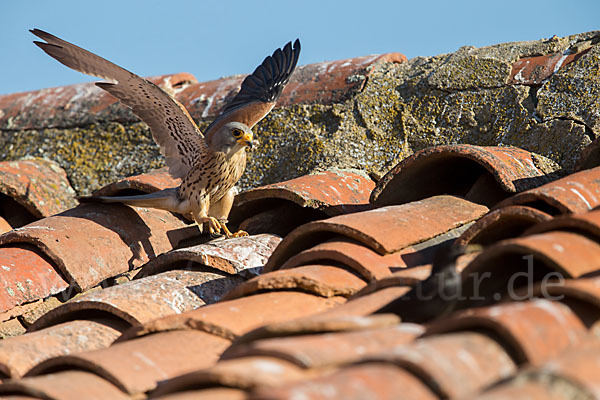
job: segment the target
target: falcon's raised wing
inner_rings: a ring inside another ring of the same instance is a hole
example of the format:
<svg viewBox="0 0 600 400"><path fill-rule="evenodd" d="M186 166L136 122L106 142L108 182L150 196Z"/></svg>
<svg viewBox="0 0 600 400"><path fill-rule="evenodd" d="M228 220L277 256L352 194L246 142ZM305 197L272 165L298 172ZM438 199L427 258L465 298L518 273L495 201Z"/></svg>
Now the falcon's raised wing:
<svg viewBox="0 0 600 400"><path fill-rule="evenodd" d="M209 126L205 131L206 139L210 144L212 136L220 127L229 122L241 122L251 128L268 114L275 105L296 66L301 48L300 43L297 38L293 45L290 41L281 49L277 49L271 56L267 56L261 64L256 68L252 74L247 76L242 83L240 91L226 106L221 114Z"/></svg>
<svg viewBox="0 0 600 400"><path fill-rule="evenodd" d="M202 134L183 105L153 83L116 65L101 57L50 34L38 29L34 29L29 31L47 42L33 41L37 46L61 63L77 71L112 81L110 82L99 82L95 84L107 91L133 110L135 114L150 127L154 139L160 147L161 153L166 157L166 161L170 174L175 178L183 178L194 164L202 158L207 150L207 144Z"/></svg>

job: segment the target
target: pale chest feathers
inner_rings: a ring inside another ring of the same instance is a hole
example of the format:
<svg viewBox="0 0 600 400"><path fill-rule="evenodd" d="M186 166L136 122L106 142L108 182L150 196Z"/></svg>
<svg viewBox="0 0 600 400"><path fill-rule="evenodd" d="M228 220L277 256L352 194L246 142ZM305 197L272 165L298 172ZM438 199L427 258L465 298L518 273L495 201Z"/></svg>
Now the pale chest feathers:
<svg viewBox="0 0 600 400"><path fill-rule="evenodd" d="M210 157L204 162L193 167L183 180L179 190L180 197L184 199L199 200L209 196L211 203L217 201L225 195L238 181L241 177L244 171L246 163L246 151L239 151L228 159L225 154L220 152L212 153Z"/></svg>

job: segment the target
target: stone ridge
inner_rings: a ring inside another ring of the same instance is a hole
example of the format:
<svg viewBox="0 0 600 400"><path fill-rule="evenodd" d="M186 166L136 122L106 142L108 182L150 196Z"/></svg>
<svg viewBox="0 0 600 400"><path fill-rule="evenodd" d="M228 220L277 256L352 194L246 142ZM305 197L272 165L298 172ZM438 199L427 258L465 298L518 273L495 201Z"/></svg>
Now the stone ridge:
<svg viewBox="0 0 600 400"><path fill-rule="evenodd" d="M566 173L573 171L582 151L600 133L600 47L600 32L595 31L561 38L556 37L536 41L507 43L481 48L463 47L454 53L430 57L419 57L403 62L386 62L386 57L365 67L357 61L357 72L346 77L347 89L336 86L330 96L319 98L318 102L291 104L276 108L254 129L260 145L251 152L247 169L240 183L242 189L273 183L332 167L361 169L380 175L414 152L430 146L455 143L467 143L486 146L499 145L517 146L549 158ZM145 124L118 120L91 125L57 129L13 130L3 128L0 134L0 160L14 160L26 156L42 156L58 162L67 172L72 185L79 194L86 194L109 182L163 165L163 160ZM554 64L531 68L538 79L542 68L548 77L540 81L523 76L530 69L524 69L516 76L512 68L518 62ZM211 117L203 119L200 110L191 113L202 129L207 126ZM357 91L356 80L364 81ZM314 79L306 84L316 85ZM304 76L295 79L310 79Z"/></svg>

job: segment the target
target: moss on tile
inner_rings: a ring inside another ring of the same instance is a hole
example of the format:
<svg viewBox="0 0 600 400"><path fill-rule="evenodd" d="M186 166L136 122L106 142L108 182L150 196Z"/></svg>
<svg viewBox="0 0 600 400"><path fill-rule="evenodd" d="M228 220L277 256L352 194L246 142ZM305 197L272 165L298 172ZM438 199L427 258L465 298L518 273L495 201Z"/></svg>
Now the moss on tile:
<svg viewBox="0 0 600 400"><path fill-rule="evenodd" d="M539 158L549 172L561 167L567 172L571 171L581 151L600 131L600 48L600 31L562 38L555 37L538 41L507 43L482 48L464 47L452 54L415 58L401 64L383 63L373 65L364 74L366 81L363 89L342 103L297 105L275 109L255 129L258 146L251 151L246 172L240 182L242 189L275 182L331 167L361 169L378 176L413 152L434 145L454 143L469 143L481 145L514 145L537 153L550 159ZM67 172L74 188L82 195L119 178L162 166L164 162L145 124L138 123L123 125L115 122L70 129L48 129L36 131L3 131L0 136L0 159L14 160L26 156L41 156L58 162ZM520 85L506 85L512 63L520 58L562 52L576 52L590 47L587 54L559 71L540 88ZM205 128L210 121L200 121L200 127Z"/></svg>

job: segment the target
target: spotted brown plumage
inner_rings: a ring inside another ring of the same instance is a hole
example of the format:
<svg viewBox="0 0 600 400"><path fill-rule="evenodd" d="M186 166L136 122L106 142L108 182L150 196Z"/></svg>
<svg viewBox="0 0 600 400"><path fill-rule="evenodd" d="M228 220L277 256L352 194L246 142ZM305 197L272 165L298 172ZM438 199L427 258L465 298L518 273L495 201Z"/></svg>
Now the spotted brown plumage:
<svg viewBox="0 0 600 400"><path fill-rule="evenodd" d="M244 232L230 233L225 224L233 202L235 185L243 173L246 161L246 147L253 145L253 133L251 128L268 114L275 104L296 66L300 51L300 42L289 43L266 58L242 83L240 91L225 107L222 113L209 126L203 135L183 105L153 83L101 57L39 29L32 29L32 33L46 42L34 41L36 45L53 58L72 69L110 81L95 84L116 97L148 125L173 177L183 179L180 186L145 195L112 197L83 197L82 202L119 202L135 206L159 208L183 214L191 214L198 224L208 223L210 234L222 231L228 236L244 235Z"/></svg>

